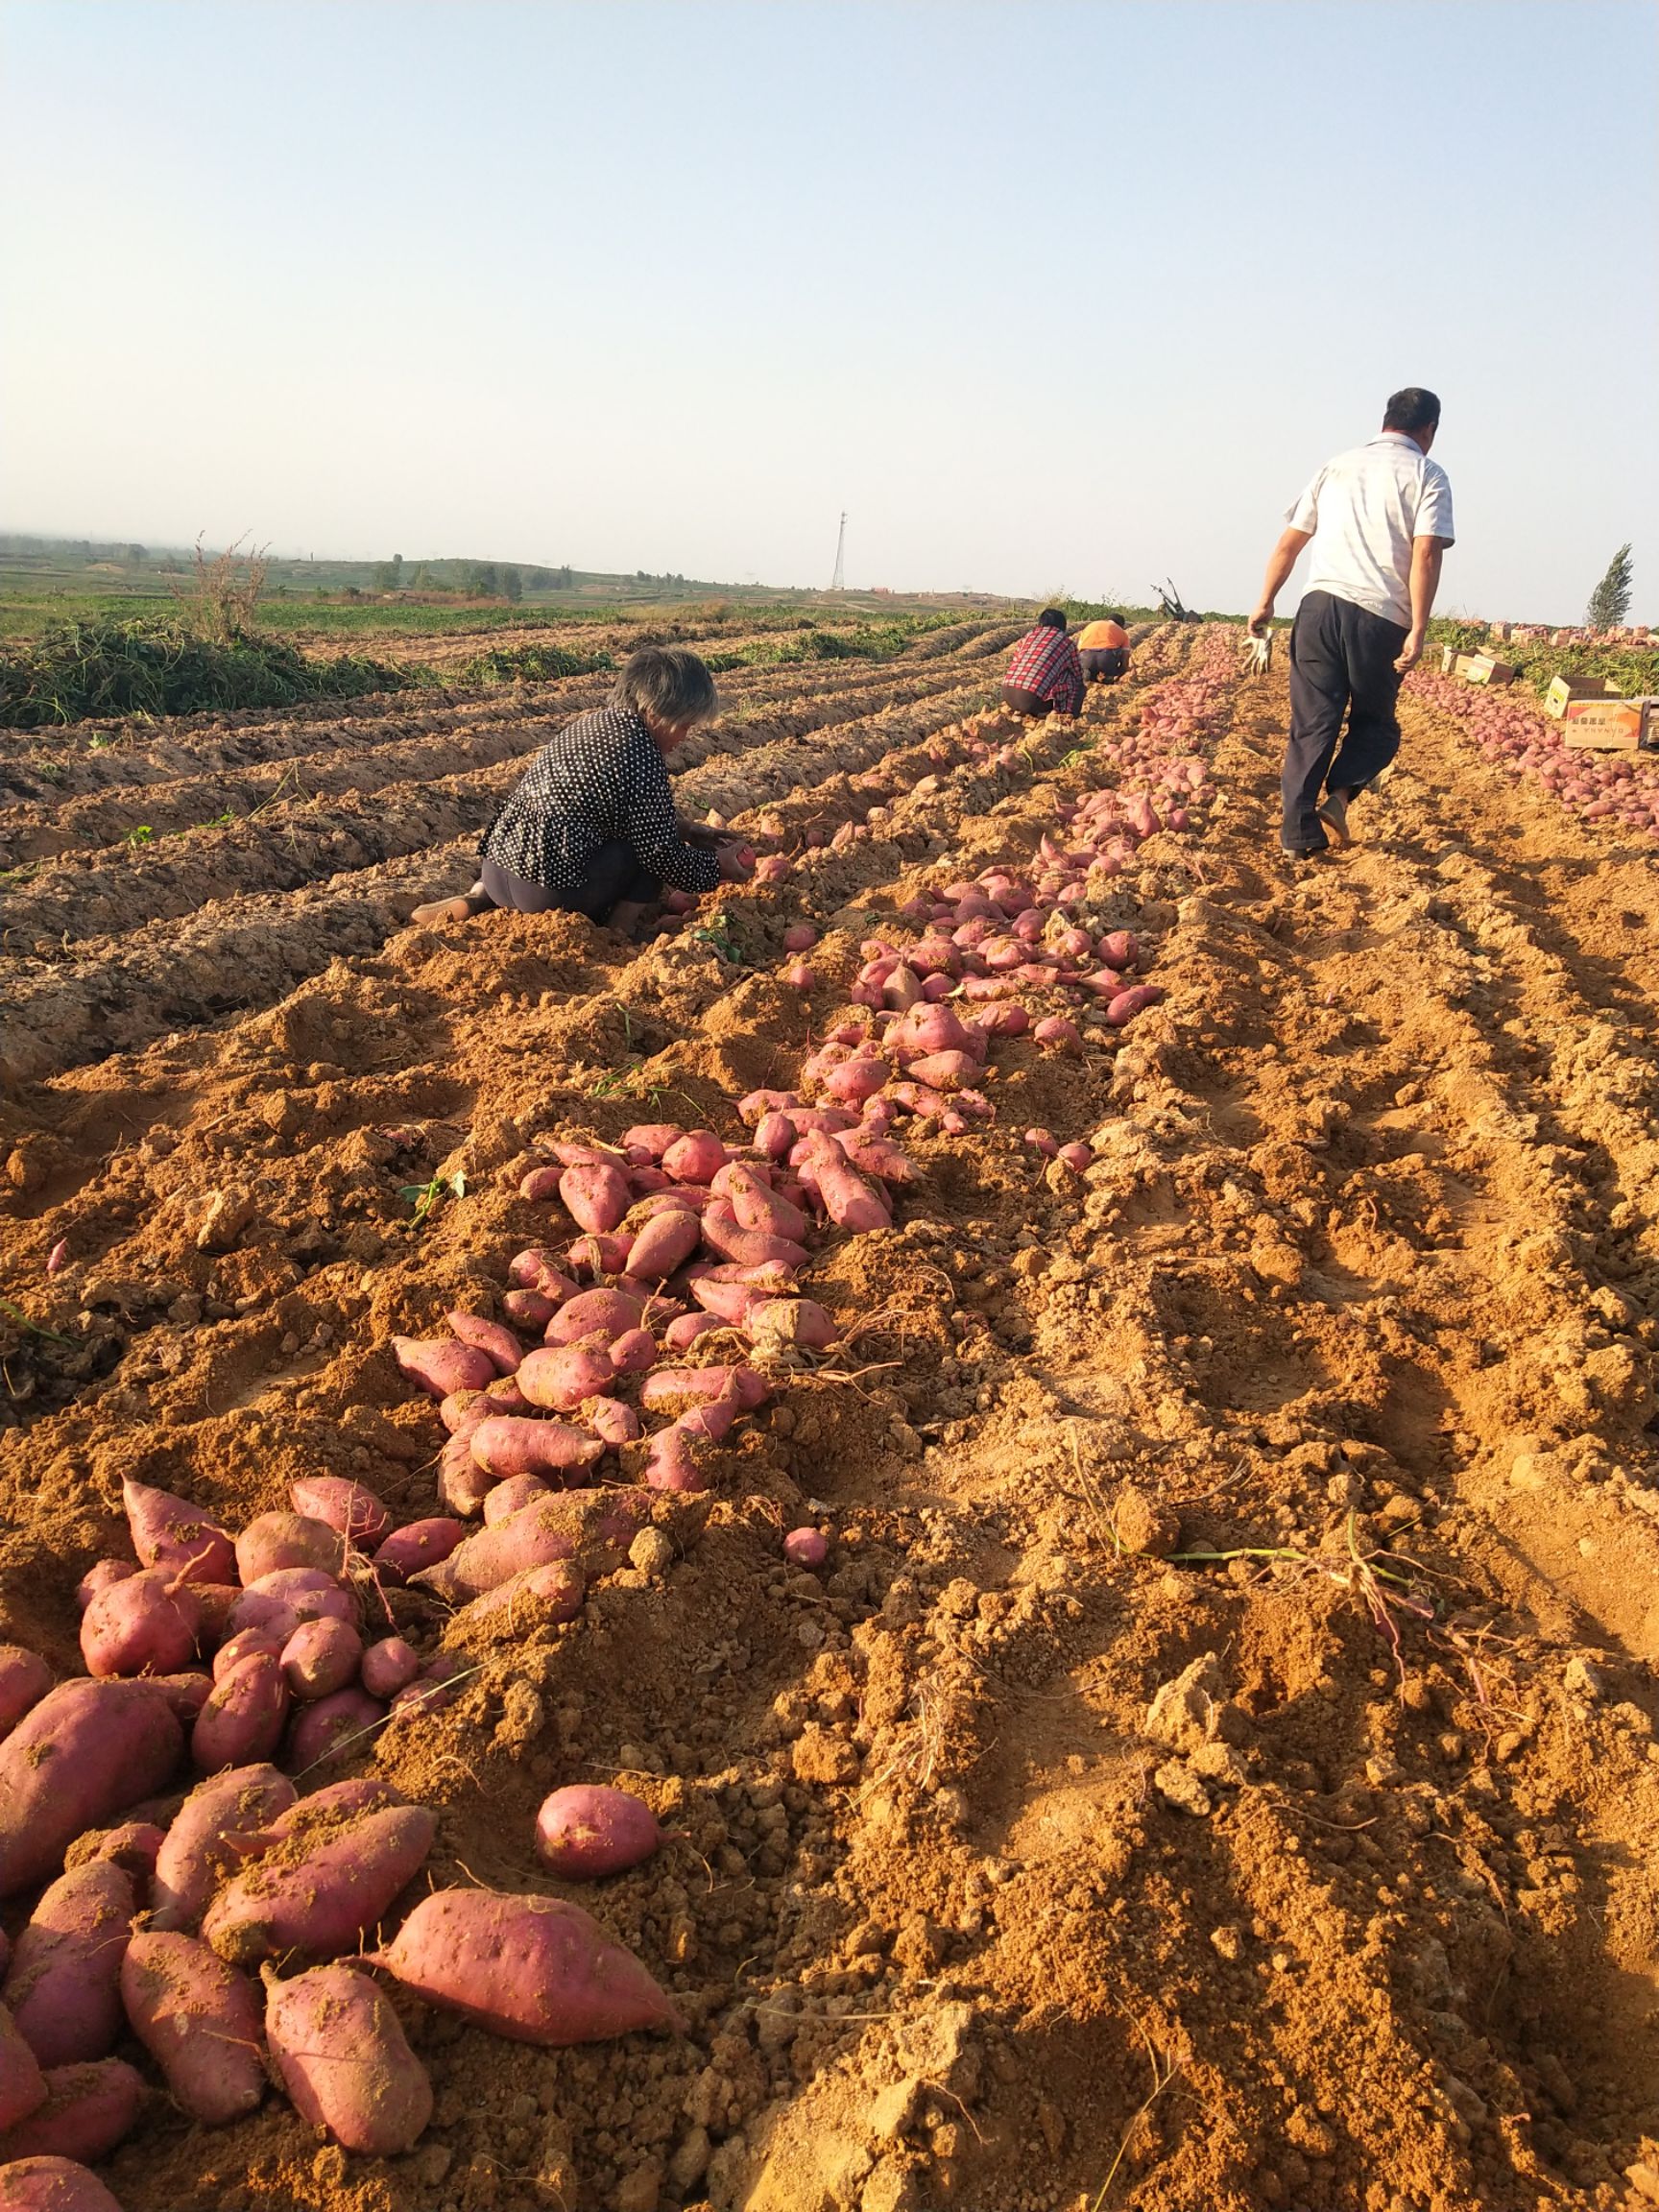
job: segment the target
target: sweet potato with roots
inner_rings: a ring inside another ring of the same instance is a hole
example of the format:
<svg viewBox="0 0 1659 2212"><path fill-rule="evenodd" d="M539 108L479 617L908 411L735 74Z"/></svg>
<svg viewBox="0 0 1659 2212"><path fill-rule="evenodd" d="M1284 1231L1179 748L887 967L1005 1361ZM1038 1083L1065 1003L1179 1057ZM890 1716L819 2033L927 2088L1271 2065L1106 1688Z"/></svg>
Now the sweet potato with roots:
<svg viewBox="0 0 1659 2212"><path fill-rule="evenodd" d="M8 2212L122 2212L122 2207L95 2175L78 2161L53 2156L10 2159L0 2165L0 2205Z"/></svg>
<svg viewBox="0 0 1659 2212"><path fill-rule="evenodd" d="M119 1995L132 2029L160 2069L177 2103L190 2117L208 2126L225 2126L258 2108L266 2085L262 2056L262 2009L254 1984L197 1937L177 1932L138 1931L129 1942L119 1972Z"/></svg>
<svg viewBox="0 0 1659 2212"><path fill-rule="evenodd" d="M98 1826L164 1788L182 1756L183 1734L163 1695L140 1679L63 1683L36 1703L0 1745L0 1897L32 1886L57 1871L68 1844L86 1828Z"/></svg>
<svg viewBox="0 0 1659 2212"><path fill-rule="evenodd" d="M234 1579L232 1543L227 1531L182 1498L130 1479L123 1480L122 1494L133 1549L145 1568L167 1568L190 1581L226 1583Z"/></svg>
<svg viewBox="0 0 1659 2212"><path fill-rule="evenodd" d="M134 2068L116 2058L105 2059L45 2070L46 2099L0 2138L0 2160L51 2156L94 2163L106 2157L135 2127L141 2110L145 2087Z"/></svg>
<svg viewBox="0 0 1659 2212"><path fill-rule="evenodd" d="M298 1479L290 1484L290 1500L296 1514L327 1525L355 1548L370 1549L390 1530L393 1515L377 1497L356 1481L335 1477L314 1477Z"/></svg>
<svg viewBox="0 0 1659 2212"><path fill-rule="evenodd" d="M81 1617L80 1645L89 1674L100 1677L171 1673L185 1668L196 1653L202 1614L186 1584L177 1578L173 1568L147 1569L100 1592Z"/></svg>
<svg viewBox="0 0 1659 2212"><path fill-rule="evenodd" d="M261 1763L231 1769L200 1783L185 1799L167 1831L156 1863L150 1926L167 1932L191 1932L197 1927L226 1868L236 1863L224 1839L229 1836L264 1828L297 1803L294 1785L272 1765Z"/></svg>
<svg viewBox="0 0 1659 2212"><path fill-rule="evenodd" d="M424 1863L437 1832L436 1816L424 1806L393 1806L348 1821L292 1858L281 1852L262 1859L227 1883L214 1899L204 1920L203 1935L217 1955L231 1965L252 1965L264 1959L293 1953L325 1960L355 1947Z"/></svg>
<svg viewBox="0 0 1659 2212"><path fill-rule="evenodd" d="M0 1739L4 1738L47 1693L52 1685L51 1670L39 1654L20 1646L0 1646Z"/></svg>
<svg viewBox="0 0 1659 2212"><path fill-rule="evenodd" d="M510 1329L484 1316L454 1309L445 1316L454 1336L463 1343L484 1352L501 1377L515 1374L521 1354L521 1347Z"/></svg>
<svg viewBox="0 0 1659 2212"><path fill-rule="evenodd" d="M198 1769L208 1774L268 1760L279 1742L290 1702L278 1652L255 1651L216 1683L197 1717L191 1732L191 1757Z"/></svg>
<svg viewBox="0 0 1659 2212"><path fill-rule="evenodd" d="M681 2027L674 2006L640 1960L606 1936L587 1912L564 1900L541 1896L513 1896L477 1889L440 1889L418 1904L392 1943L371 1957L414 1994L506 2037L550 2048L608 2039L642 2029Z"/></svg>
<svg viewBox="0 0 1659 2212"><path fill-rule="evenodd" d="M602 1441L565 1423L526 1417L505 1416L483 1422L472 1434L469 1445L476 1464L493 1479L505 1479L520 1475L537 1475L565 1481L595 1462L603 1453Z"/></svg>
<svg viewBox="0 0 1659 2212"><path fill-rule="evenodd" d="M265 2023L266 2039L286 2094L303 2121L325 2129L344 2150L362 2155L387 2157L408 2152L420 2139L431 2117L434 2094L425 2068L410 2049L391 2002L369 1976L347 1964L315 1968L286 1981L269 1980Z"/></svg>
<svg viewBox="0 0 1659 2212"><path fill-rule="evenodd" d="M841 1334L830 1315L820 1304L807 1298L759 1301L751 1310L744 1326L757 1346L785 1346L807 1350L822 1350L837 1341Z"/></svg>
<svg viewBox="0 0 1659 2212"><path fill-rule="evenodd" d="M112 2051L122 2026L118 1984L121 1965L137 1902L132 1877L112 1861L97 1859L65 1872L47 1887L16 1939L0 1998L43 2069L103 2058Z"/></svg>
<svg viewBox="0 0 1659 2212"><path fill-rule="evenodd" d="M755 1368L741 1365L722 1364L696 1368L659 1369L647 1378L640 1391L640 1404L649 1410L678 1411L683 1407L729 1399L742 1411L756 1410L770 1394L768 1382Z"/></svg>
<svg viewBox="0 0 1659 2212"><path fill-rule="evenodd" d="M540 1806L536 1823L537 1856L563 1880L598 1880L630 1869L653 1856L666 1837L647 1804L625 1790L597 1785L570 1785L552 1791Z"/></svg>

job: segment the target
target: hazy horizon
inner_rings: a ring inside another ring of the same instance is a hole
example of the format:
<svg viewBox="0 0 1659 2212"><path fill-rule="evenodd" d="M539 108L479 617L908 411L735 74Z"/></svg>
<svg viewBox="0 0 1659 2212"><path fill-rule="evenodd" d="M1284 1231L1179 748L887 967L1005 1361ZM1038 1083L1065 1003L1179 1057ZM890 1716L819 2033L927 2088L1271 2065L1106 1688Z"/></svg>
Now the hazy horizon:
<svg viewBox="0 0 1659 2212"><path fill-rule="evenodd" d="M1659 550L1640 535L1659 502L1654 406L1659 14L1646 0L1244 0L1128 5L734 4L252 0L5 0L0 16L10 109L0 264L12 310L0 352L7 525L22 533L184 546L251 537L289 559L469 558L822 589L846 509L850 587L1147 600L1167 575L1191 606L1247 609L1285 509L1324 459L1374 433L1390 388L1424 381L1439 391L1458 522L1440 610L1574 621L1618 545L1635 541L1635 618L1659 619Z"/></svg>

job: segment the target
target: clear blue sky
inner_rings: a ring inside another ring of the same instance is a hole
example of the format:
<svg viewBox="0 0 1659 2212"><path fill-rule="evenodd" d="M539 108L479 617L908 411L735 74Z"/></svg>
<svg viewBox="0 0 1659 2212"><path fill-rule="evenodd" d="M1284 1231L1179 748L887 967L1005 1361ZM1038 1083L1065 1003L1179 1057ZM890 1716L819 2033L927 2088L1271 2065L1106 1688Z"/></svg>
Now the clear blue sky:
<svg viewBox="0 0 1659 2212"><path fill-rule="evenodd" d="M456 555L825 584L845 506L851 583L1145 596L1166 573L1195 605L1248 607L1285 506L1327 455L1374 432L1388 390L1414 381L1439 390L1460 535L1441 589L1444 609L1574 618L1620 541L1636 541L1637 613L1659 621L1659 11L1650 0L1155 0L1092 5L657 0L2 0L0 524L174 542L252 535L290 553Z"/></svg>

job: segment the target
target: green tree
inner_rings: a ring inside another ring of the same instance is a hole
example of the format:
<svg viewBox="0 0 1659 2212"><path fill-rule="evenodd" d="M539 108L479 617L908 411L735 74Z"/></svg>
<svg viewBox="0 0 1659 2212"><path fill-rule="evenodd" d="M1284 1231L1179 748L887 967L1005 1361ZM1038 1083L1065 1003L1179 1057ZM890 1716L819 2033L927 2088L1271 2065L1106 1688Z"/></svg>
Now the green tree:
<svg viewBox="0 0 1659 2212"><path fill-rule="evenodd" d="M504 595L510 603L517 604L521 601L523 589L521 573L516 565L508 565L501 570L501 588Z"/></svg>
<svg viewBox="0 0 1659 2212"><path fill-rule="evenodd" d="M1632 592L1632 571L1631 545L1627 541L1614 556L1606 571L1591 596L1586 614L1586 625L1594 629L1607 629L1623 624L1628 613Z"/></svg>
<svg viewBox="0 0 1659 2212"><path fill-rule="evenodd" d="M400 588L402 582L403 557L400 553L396 553L391 564L394 589Z"/></svg>
<svg viewBox="0 0 1659 2212"><path fill-rule="evenodd" d="M412 586L415 590L425 590L431 588L431 576L426 563L421 563L415 569Z"/></svg>

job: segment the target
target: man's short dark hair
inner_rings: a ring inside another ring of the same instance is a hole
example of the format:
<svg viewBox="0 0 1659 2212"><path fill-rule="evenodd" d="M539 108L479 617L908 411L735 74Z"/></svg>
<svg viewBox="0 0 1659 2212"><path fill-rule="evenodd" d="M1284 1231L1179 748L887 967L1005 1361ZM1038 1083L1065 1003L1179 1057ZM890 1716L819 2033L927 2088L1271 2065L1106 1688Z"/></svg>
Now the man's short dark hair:
<svg viewBox="0 0 1659 2212"><path fill-rule="evenodd" d="M1425 388L1407 387L1394 393L1387 400L1382 426L1384 430L1415 435L1437 427L1442 407L1436 394Z"/></svg>
<svg viewBox="0 0 1659 2212"><path fill-rule="evenodd" d="M1055 608L1049 608L1043 611L1038 619L1038 626L1065 632L1068 626L1066 614L1060 610Z"/></svg>
<svg viewBox="0 0 1659 2212"><path fill-rule="evenodd" d="M1124 618L1120 611L1113 610L1107 610L1104 619L1122 627Z"/></svg>

